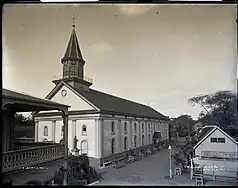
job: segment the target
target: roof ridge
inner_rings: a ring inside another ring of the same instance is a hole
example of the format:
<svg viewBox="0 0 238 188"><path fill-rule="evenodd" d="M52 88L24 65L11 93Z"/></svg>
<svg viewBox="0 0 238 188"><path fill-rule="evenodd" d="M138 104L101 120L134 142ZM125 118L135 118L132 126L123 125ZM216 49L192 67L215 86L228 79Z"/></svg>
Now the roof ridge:
<svg viewBox="0 0 238 188"><path fill-rule="evenodd" d="M99 91L100 90L91 89L91 88L88 90L92 90L97 92L100 93L113 97L114 97L125 100L125 101L132 102L136 104L142 105L146 107L150 107L151 109L151 107L141 103L137 102L127 99L120 97L114 95ZM152 109L154 110L153 107Z"/></svg>

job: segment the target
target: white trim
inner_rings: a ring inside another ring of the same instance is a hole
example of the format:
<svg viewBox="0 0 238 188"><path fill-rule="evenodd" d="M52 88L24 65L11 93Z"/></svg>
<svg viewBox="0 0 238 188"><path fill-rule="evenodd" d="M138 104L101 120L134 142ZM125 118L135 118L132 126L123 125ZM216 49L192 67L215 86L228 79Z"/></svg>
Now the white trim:
<svg viewBox="0 0 238 188"><path fill-rule="evenodd" d="M237 145L238 145L238 142L229 135L224 131L220 128L218 127L216 128L219 130L227 137Z"/></svg>
<svg viewBox="0 0 238 188"><path fill-rule="evenodd" d="M75 90L73 88L63 81L62 82L63 84L74 93L87 103L96 110L99 111L100 111L100 109L88 100L81 95Z"/></svg>
<svg viewBox="0 0 238 188"><path fill-rule="evenodd" d="M63 85L65 86L71 91L78 96L93 108L98 111L100 111L100 109L92 103L82 96L68 84L63 81L60 81L59 85L58 83L57 86L53 88L49 94L44 98L47 99L51 100L63 86Z"/></svg>
<svg viewBox="0 0 238 188"><path fill-rule="evenodd" d="M35 121L35 142L38 142L39 132L39 121Z"/></svg>
<svg viewBox="0 0 238 188"><path fill-rule="evenodd" d="M61 88L63 85L63 81L59 81L61 82L57 84L50 92L45 98L46 99L51 100L55 95ZM54 96L53 94L54 92Z"/></svg>
<svg viewBox="0 0 238 188"><path fill-rule="evenodd" d="M87 186L91 186L96 184L99 183L99 180L96 181L92 183L87 185Z"/></svg>
<svg viewBox="0 0 238 188"><path fill-rule="evenodd" d="M53 142L55 142L55 138L56 128L56 120L52 120L52 138Z"/></svg>
<svg viewBox="0 0 238 188"><path fill-rule="evenodd" d="M225 132L219 127L214 125L209 125L211 126L204 126L203 129L205 128L212 127L214 128L210 130L206 135L207 136L203 136L205 137L197 143L193 148L194 149L195 149L203 142L207 139L211 132L213 132L217 130L218 130L222 133L228 138L232 141L237 145L238 145L237 141L235 140L229 135Z"/></svg>

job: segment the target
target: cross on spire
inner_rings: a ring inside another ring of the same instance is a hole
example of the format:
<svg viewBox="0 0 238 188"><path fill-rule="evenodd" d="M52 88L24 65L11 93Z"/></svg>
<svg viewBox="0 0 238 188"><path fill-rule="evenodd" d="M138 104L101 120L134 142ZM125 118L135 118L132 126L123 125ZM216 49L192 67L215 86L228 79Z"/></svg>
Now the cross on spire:
<svg viewBox="0 0 238 188"><path fill-rule="evenodd" d="M75 19L76 21L75 13L72 18L73 23L73 27L75 27Z"/></svg>

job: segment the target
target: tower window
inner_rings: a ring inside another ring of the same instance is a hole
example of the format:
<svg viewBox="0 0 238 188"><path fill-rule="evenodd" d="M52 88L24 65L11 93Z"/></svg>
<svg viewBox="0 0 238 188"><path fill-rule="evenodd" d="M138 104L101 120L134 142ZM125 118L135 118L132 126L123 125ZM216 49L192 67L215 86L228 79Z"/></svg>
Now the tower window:
<svg viewBox="0 0 238 188"><path fill-rule="evenodd" d="M82 125L82 135L85 136L87 135L87 130L86 125Z"/></svg>
<svg viewBox="0 0 238 188"><path fill-rule="evenodd" d="M44 136L48 136L48 127L46 126L44 126Z"/></svg>

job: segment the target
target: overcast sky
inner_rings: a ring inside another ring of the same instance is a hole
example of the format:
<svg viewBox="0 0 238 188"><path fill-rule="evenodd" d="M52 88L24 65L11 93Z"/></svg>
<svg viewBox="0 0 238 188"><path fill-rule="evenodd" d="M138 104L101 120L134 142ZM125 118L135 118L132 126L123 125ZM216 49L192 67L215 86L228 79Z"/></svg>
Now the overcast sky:
<svg viewBox="0 0 238 188"><path fill-rule="evenodd" d="M82 53L85 60L85 76L92 78L94 82L91 88L138 102L151 106L165 115L173 117L183 114L190 114L196 119L202 108L194 107L187 103L188 98L201 94L205 94L221 90L229 90L236 91L236 59L237 55L236 46L236 7L231 5L124 5L113 6L109 5L62 5L8 5L4 7L3 20L3 87L17 91L28 93L35 96L44 98L53 87L52 76L62 74L62 65L60 61L64 54L72 29L72 14L76 15L76 29Z"/></svg>

